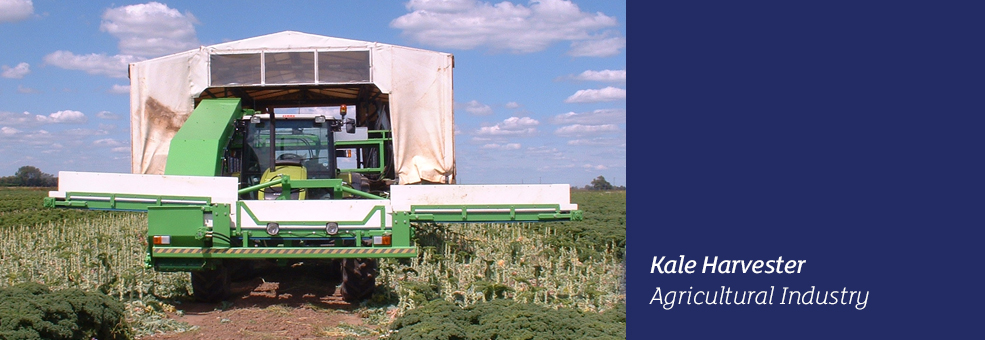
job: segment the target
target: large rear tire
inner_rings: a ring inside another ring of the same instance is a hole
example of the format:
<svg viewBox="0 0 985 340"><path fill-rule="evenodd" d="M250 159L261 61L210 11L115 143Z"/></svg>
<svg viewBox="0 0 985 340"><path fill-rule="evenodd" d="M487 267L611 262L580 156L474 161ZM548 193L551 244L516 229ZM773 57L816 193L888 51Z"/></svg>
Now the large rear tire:
<svg viewBox="0 0 985 340"><path fill-rule="evenodd" d="M375 281L377 274L377 264L375 259L342 259L342 277L341 294L344 300L350 302L357 302L371 296L375 290Z"/></svg>
<svg viewBox="0 0 985 340"><path fill-rule="evenodd" d="M193 289L193 296L197 301L213 303L221 301L229 295L229 276L227 268L223 265L219 265L214 269L208 269L200 271L195 271L191 272L191 278Z"/></svg>
<svg viewBox="0 0 985 340"><path fill-rule="evenodd" d="M227 268L228 275L231 282L240 282L252 279L255 274L254 268L255 262L254 260L239 259L223 260L223 266Z"/></svg>

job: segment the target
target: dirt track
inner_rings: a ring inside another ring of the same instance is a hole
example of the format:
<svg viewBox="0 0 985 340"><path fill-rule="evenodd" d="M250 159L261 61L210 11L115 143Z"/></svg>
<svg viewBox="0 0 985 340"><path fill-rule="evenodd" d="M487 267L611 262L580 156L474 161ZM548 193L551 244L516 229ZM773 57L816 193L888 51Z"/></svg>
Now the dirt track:
<svg viewBox="0 0 985 340"><path fill-rule="evenodd" d="M183 312L170 315L173 319L197 326L198 329L182 333L157 334L143 339L305 339L349 337L359 339L376 339L378 335L365 335L378 330L380 326L368 324L367 319L360 315L358 306L344 301L337 290L340 280L336 277L295 268L267 270L264 275L255 276L232 284L232 296L222 303L185 302L174 306Z"/></svg>

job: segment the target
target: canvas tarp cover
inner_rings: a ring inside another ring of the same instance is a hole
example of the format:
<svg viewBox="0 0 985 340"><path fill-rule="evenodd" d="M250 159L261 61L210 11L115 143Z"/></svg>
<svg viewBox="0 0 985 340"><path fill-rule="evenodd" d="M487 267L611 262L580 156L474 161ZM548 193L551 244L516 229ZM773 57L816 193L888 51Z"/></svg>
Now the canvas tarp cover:
<svg viewBox="0 0 985 340"><path fill-rule="evenodd" d="M425 181L439 183L453 183L455 174L452 77L453 57L449 54L380 43L359 41L288 31L203 47L193 50L130 64L131 108L132 174L163 174L170 141L193 110L195 98L210 85L210 55L219 54L301 51L369 51L372 65L370 70L372 81L382 92L388 94L393 138L395 169L399 184L411 184Z"/></svg>

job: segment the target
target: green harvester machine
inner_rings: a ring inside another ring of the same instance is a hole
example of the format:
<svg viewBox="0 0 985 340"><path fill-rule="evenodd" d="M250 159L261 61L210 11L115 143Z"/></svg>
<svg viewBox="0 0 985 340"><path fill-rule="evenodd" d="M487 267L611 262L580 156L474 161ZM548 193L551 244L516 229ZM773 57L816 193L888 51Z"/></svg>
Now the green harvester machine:
<svg viewBox="0 0 985 340"><path fill-rule="evenodd" d="M230 275L258 262L286 265L300 261L322 261L342 271L341 296L355 302L373 294L379 258L417 258L413 223L534 222L581 220L581 212L571 202L568 184L524 185L455 185L451 76L453 58L449 54L288 31L194 50L130 65L133 173L59 172L59 190L50 192L43 204L47 207L147 212L148 228L145 264L159 271L190 272L195 299L216 302L228 296Z"/></svg>

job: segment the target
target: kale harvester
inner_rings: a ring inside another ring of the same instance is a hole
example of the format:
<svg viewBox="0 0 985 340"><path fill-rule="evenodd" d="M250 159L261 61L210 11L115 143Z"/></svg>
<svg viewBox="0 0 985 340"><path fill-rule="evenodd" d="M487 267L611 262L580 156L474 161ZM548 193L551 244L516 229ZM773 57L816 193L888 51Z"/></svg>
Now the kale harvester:
<svg viewBox="0 0 985 340"><path fill-rule="evenodd" d="M259 263L285 266L303 261L326 263L342 275L341 295L350 302L365 299L373 293L379 258L417 258L412 223L533 222L581 220L581 211L571 202L568 184L508 185L456 185L452 83L453 55L444 53L288 31L210 46L130 64L132 173L59 172L59 187L44 200L45 207L111 210L146 211L148 224L146 265L160 271L190 272L194 297L203 301L220 301L229 294L229 277L262 268Z"/></svg>

